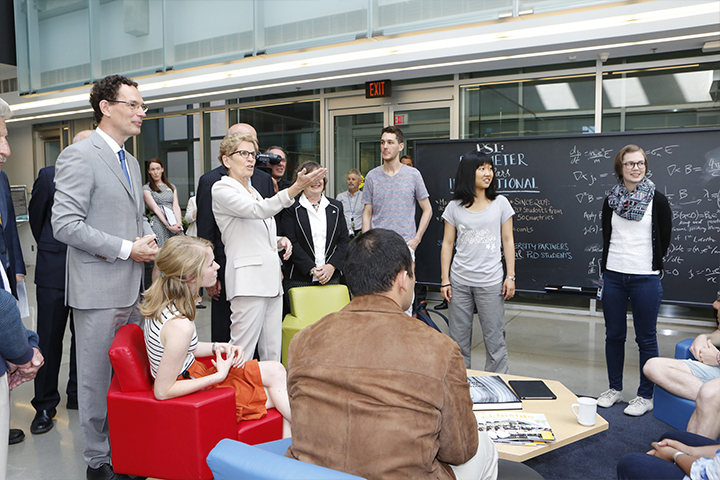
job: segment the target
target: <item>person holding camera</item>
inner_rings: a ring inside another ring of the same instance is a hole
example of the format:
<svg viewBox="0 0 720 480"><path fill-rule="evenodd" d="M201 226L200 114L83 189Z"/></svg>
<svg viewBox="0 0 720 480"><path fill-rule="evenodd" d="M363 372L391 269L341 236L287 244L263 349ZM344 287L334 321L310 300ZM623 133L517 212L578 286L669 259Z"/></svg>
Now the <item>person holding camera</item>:
<svg viewBox="0 0 720 480"><path fill-rule="evenodd" d="M269 171L273 179L275 193L291 186L292 182L284 179L287 163L287 155L284 149L279 146L272 146L266 150L263 156L266 160Z"/></svg>

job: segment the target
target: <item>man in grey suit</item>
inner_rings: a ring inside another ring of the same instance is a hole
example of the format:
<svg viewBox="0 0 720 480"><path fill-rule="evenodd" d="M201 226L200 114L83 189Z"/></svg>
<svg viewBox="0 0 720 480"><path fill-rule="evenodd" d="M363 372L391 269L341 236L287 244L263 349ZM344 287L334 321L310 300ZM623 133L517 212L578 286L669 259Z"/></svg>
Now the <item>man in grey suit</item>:
<svg viewBox="0 0 720 480"><path fill-rule="evenodd" d="M120 327L129 323L139 324L142 318L137 308L144 267L143 262L153 260L158 248L144 213L141 173L137 160L123 149L127 139L139 133L147 109L134 81L114 74L101 80L92 87L90 100L98 127L87 140L72 145L63 151L57 161L55 181L56 190L52 212L52 223L55 239L68 245L66 271L66 300L73 311L76 333L79 417L85 443L84 460L88 463L87 480L128 478L112 470L108 435L106 397L112 374L108 351L115 334Z"/></svg>

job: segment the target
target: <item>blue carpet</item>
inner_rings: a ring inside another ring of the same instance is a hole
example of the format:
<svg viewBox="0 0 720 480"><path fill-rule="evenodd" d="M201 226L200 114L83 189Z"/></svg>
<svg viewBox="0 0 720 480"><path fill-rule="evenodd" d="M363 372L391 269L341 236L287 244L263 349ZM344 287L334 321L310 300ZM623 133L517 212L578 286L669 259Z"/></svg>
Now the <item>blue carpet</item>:
<svg viewBox="0 0 720 480"><path fill-rule="evenodd" d="M646 452L650 447L651 442L655 441L664 433L675 429L653 417L652 411L640 417L629 417L622 412L628 406L625 401L608 408L598 408L598 413L610 423L608 430L524 462L543 476L545 480L607 480L616 478L616 466L618 459L630 452Z"/></svg>

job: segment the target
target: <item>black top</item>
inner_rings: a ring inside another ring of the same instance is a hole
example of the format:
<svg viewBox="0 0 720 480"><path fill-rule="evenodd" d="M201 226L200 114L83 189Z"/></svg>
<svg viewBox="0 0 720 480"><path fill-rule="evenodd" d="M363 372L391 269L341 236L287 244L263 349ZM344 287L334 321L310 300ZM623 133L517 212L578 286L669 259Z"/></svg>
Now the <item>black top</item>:
<svg viewBox="0 0 720 480"><path fill-rule="evenodd" d="M28 207L29 221L33 236L37 244L37 255L35 277L36 285L48 288L65 289L65 270L67 245L58 241L54 238L51 222L52 210L55 188L54 182L55 166L49 166L41 169L33 186L32 195Z"/></svg>
<svg viewBox="0 0 720 480"><path fill-rule="evenodd" d="M287 263L286 273L291 279L305 281L312 280L310 272L315 266L315 250L307 209L300 204L298 199L293 204L283 211L280 227L280 234L285 236L292 242L293 252ZM325 253L326 263L332 264L335 268L334 278L339 276L344 266L344 259L349 239L342 203L334 199L328 198L329 204L326 209L326 238Z"/></svg>

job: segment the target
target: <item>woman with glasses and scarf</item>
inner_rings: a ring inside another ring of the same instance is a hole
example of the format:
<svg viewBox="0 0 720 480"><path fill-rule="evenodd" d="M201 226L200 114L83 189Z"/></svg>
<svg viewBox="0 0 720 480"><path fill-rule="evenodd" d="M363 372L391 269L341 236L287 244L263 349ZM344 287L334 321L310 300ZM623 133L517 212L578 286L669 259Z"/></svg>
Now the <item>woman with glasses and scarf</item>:
<svg viewBox="0 0 720 480"><path fill-rule="evenodd" d="M212 186L213 213L224 243L227 260L226 273L226 295L231 305L231 344L243 347L246 357L252 359L257 345L260 361L272 360L280 361L281 350L282 298L281 262L277 252L284 250L283 259L287 260L292 253L292 243L285 237L278 236L274 216L279 212L293 203L293 198L299 194L309 185L324 177L328 169L321 168L308 173L299 171L295 184L265 200L251 184L258 147L256 140L249 134L236 133L225 136L220 146L219 158L229 174Z"/></svg>
<svg viewBox="0 0 720 480"><path fill-rule="evenodd" d="M628 300L631 304L635 336L639 351L640 382L636 397L630 401L624 411L627 415L640 416L653 409L652 394L654 385L643 373L643 367L649 358L658 356L656 332L657 317L662 297L661 275L663 267L662 259L669 247L672 229L672 219L671 210L667 199L647 176L648 160L644 151L636 145L627 145L620 150L615 159L615 173L620 181L611 190L604 203L602 211L603 251L601 266L602 280L598 295L602 302L606 331L606 359L610 388L598 397L599 407L608 407L623 400L623 370L627 325L626 320Z"/></svg>

